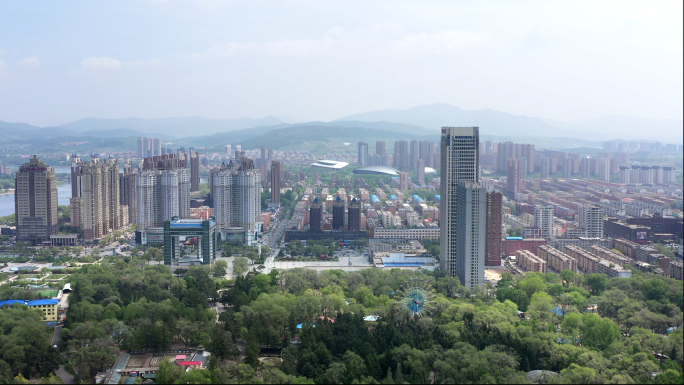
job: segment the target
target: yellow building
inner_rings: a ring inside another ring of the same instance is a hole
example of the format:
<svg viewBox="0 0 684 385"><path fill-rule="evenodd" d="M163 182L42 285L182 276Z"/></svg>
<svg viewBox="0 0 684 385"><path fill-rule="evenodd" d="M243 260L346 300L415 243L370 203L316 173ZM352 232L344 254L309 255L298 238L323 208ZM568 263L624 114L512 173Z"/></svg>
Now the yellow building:
<svg viewBox="0 0 684 385"><path fill-rule="evenodd" d="M48 322L53 321L57 321L58 313L58 309L59 299L42 299L40 300L29 301L25 300L12 300L0 301L0 309L2 309L4 305L10 306L16 304L22 304L28 306L29 308L42 310L43 314L43 319Z"/></svg>

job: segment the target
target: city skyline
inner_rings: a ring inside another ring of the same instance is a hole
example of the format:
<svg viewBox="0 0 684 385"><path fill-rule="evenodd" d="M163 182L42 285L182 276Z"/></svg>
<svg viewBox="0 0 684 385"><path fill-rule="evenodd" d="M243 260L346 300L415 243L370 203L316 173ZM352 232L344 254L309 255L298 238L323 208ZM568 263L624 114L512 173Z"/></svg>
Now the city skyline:
<svg viewBox="0 0 684 385"><path fill-rule="evenodd" d="M684 384L684 136L684 3L673 0L645 1L412 1L128 0L109 2L0 1L0 59L0 342L0 383L314 384L579 383Z"/></svg>

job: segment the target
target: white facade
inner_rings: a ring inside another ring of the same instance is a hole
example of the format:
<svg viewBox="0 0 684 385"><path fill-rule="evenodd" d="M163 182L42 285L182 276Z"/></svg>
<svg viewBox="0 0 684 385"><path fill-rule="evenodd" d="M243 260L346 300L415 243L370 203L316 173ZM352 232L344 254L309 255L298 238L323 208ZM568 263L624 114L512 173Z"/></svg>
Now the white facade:
<svg viewBox="0 0 684 385"><path fill-rule="evenodd" d="M547 156L542 158L541 167L541 179L545 179L549 178L550 172L550 160Z"/></svg>
<svg viewBox="0 0 684 385"><path fill-rule="evenodd" d="M624 184L629 184L631 180L631 169L623 166L624 167L620 167L619 172L619 183Z"/></svg>
<svg viewBox="0 0 684 385"><path fill-rule="evenodd" d="M603 158L599 160L599 164L600 180L608 182L610 182L610 160L611 159Z"/></svg>
<svg viewBox="0 0 684 385"><path fill-rule="evenodd" d="M541 237L548 238L553 236L554 218L554 206L538 205L534 208L534 218L535 226L541 230Z"/></svg>
<svg viewBox="0 0 684 385"><path fill-rule="evenodd" d="M458 248L457 241L458 221L460 217L458 211L458 181L464 181L473 183L477 182L479 160L478 156L479 142L479 127L443 127L441 133L441 173L440 177L441 183L440 191L441 195L440 210L442 214L440 226L441 233L440 240L441 268L447 271L453 276L457 275L457 265L464 265L464 256ZM484 244L481 251L482 258L481 265L484 266ZM483 282L484 276L475 281ZM484 222L483 221L482 234L484 237ZM484 205L483 207L482 222L484 219ZM482 187L483 200L485 191ZM465 229L461 225L461 230ZM462 284L467 284L462 280Z"/></svg>
<svg viewBox="0 0 684 385"><path fill-rule="evenodd" d="M564 179L568 179L571 178L572 172L572 158L571 158L567 156L563 159L563 168L562 175Z"/></svg>
<svg viewBox="0 0 684 385"><path fill-rule="evenodd" d="M245 244L251 245L256 235L261 215L261 187L260 183L261 177L260 172L249 159L244 159L236 166L231 162L228 166L224 166L220 169L212 170L211 181L212 198L217 225L219 231L225 228L243 228L245 232Z"/></svg>
<svg viewBox="0 0 684 385"><path fill-rule="evenodd" d="M455 242L457 257L455 261L455 272L464 286L470 290L477 286L484 287L485 244L486 238L486 190L477 184L461 180L457 187L457 197L456 210L457 210Z"/></svg>
<svg viewBox="0 0 684 385"><path fill-rule="evenodd" d="M604 211L602 207L585 205L579 205L578 210L578 223L579 227L586 230L586 237L599 238L603 238L603 227Z"/></svg>
<svg viewBox="0 0 684 385"><path fill-rule="evenodd" d="M585 179L589 179L591 174L591 169L590 171L591 163L591 158L586 156L581 158L580 165L580 178Z"/></svg>
<svg viewBox="0 0 684 385"><path fill-rule="evenodd" d="M163 227L163 222L177 216L181 219L190 219L190 170L186 168L168 170L145 170L136 174L136 188L137 208L138 230L142 231L150 227Z"/></svg>

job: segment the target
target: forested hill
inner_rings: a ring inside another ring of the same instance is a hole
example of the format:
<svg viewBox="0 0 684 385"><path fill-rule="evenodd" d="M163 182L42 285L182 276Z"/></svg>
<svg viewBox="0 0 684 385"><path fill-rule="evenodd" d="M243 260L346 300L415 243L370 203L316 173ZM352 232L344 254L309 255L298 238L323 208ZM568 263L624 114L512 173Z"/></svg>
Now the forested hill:
<svg viewBox="0 0 684 385"><path fill-rule="evenodd" d="M183 276L173 276L166 266L148 266L150 256L130 259L106 259L99 264L87 266L70 277L73 290L67 323L63 331L65 353L87 379L110 367L119 350L168 350L174 343L192 347L200 344L212 352L207 369L182 372L170 363L162 364L157 374L157 383L428 383L528 383L543 370L548 383L682 383L682 329L668 331L669 327L682 325L682 282L633 270L632 279L608 278L604 275L578 275L568 271L557 274L504 275L497 288L468 292L456 279L439 272L427 274L412 271L366 269L358 272L294 270L264 274L250 273L233 281L213 277L213 268L192 268ZM15 326L34 315L0 310L0 343L13 348L0 351L0 382L10 381L19 371L25 375L42 374L40 356L29 355L32 335ZM420 317L412 317L404 303L396 298L416 285L426 290L426 301ZM262 363L258 360L261 347L283 347L282 363ZM216 297L228 307L218 318L208 304ZM590 304L598 304L598 314L585 312ZM363 318L371 314L380 318L370 323ZM654 352L670 358L659 363Z"/></svg>

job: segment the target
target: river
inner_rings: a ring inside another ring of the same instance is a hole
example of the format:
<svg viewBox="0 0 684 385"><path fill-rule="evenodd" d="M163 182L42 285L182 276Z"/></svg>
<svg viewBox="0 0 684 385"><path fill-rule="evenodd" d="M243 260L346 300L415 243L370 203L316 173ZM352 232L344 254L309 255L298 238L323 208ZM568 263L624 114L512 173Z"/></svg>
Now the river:
<svg viewBox="0 0 684 385"><path fill-rule="evenodd" d="M0 216L6 216L15 213L14 193L9 194L4 194L0 195ZM57 187L58 195L58 205L68 205L71 197L71 183L65 184ZM66 166L58 166L54 168L57 173L70 173L70 167Z"/></svg>
<svg viewBox="0 0 684 385"><path fill-rule="evenodd" d="M9 194L4 194L0 195L0 217L9 215L14 213L15 209L14 198L14 193ZM58 187L58 205L69 205L71 196L71 184L67 183ZM58 166L53 168L55 168L57 173L70 173L70 167L66 166ZM208 182L207 178L201 178L201 183L206 183Z"/></svg>

